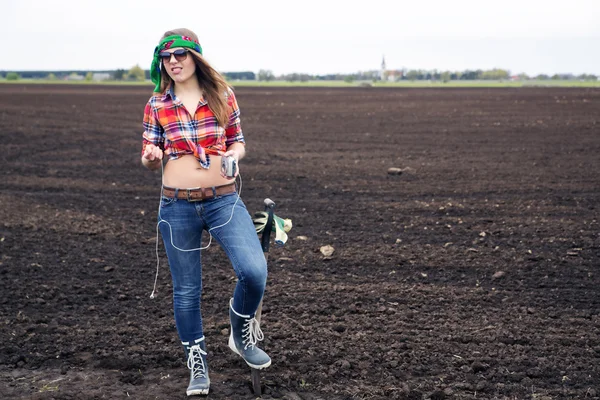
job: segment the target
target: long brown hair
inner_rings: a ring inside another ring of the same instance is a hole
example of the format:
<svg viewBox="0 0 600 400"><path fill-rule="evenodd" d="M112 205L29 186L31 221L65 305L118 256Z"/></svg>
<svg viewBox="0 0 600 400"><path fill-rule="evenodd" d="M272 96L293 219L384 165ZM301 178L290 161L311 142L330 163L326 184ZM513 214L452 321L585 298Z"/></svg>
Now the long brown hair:
<svg viewBox="0 0 600 400"><path fill-rule="evenodd" d="M199 83L209 107L215 116L220 126L224 128L228 125L230 110L225 95L231 89L222 75L213 68L199 53L192 49L188 49L194 60L196 65L196 75ZM172 35L178 35L187 36L198 42L199 42L197 35L191 30L183 28L168 31L163 34L161 40ZM161 79L160 92L164 93L166 89L170 87L173 82L161 62Z"/></svg>

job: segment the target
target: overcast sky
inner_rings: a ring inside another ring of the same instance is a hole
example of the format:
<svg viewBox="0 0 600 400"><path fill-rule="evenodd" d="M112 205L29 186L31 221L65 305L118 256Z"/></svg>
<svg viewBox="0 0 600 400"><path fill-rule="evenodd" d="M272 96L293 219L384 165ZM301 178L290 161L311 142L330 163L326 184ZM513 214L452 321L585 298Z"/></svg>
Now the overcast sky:
<svg viewBox="0 0 600 400"><path fill-rule="evenodd" d="M2 47L0 54L0 70L53 70L70 69L93 70L129 68L136 64L149 69L153 50L165 30L182 27L190 28L198 34L206 58L220 71L255 71L268 68L276 74L296 72L314 74L343 73L379 69L384 55L388 69L426 69L453 70L503 68L515 73L600 73L600 0L511 0L493 1L477 0L429 1L373 0L358 2L317 0L287 1L265 0L191 1L119 0L89 1L61 0L0 0Z"/></svg>

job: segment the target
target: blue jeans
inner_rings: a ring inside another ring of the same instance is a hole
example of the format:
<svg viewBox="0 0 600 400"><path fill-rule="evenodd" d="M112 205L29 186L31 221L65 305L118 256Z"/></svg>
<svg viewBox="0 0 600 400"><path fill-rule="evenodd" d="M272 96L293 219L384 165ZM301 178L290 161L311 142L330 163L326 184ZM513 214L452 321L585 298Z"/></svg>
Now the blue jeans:
<svg viewBox="0 0 600 400"><path fill-rule="evenodd" d="M159 212L159 225L167 253L173 284L173 292L174 312L177 329L182 342L192 341L203 336L201 312L202 275L201 250L183 251L176 249L196 249L202 247L201 242L202 231L224 224L232 217L226 225L214 229L209 232L223 249L231 262L238 278L233 297L233 309L239 313L249 315L255 313L263 296L267 277L267 264L252 220L243 202L235 192L198 202L162 197Z"/></svg>

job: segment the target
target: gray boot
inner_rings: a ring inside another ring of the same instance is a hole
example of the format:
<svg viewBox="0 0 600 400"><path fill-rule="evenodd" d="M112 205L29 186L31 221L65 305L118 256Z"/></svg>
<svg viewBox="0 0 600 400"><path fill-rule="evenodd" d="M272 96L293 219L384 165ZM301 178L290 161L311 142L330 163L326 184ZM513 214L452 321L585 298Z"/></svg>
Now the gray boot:
<svg viewBox="0 0 600 400"><path fill-rule="evenodd" d="M263 340L264 336L260 329L259 322L255 319L255 315L243 315L236 312L233 308L233 299L231 299L229 312L231 324L231 331L229 339L229 346L234 352L242 357L251 368L260 369L264 369L271 365L271 359L264 351L256 347L257 342Z"/></svg>
<svg viewBox="0 0 600 400"><path fill-rule="evenodd" d="M190 370L190 382L186 392L188 396L195 395L205 395L209 393L210 381L208 374L208 367L206 359L207 354L204 335L202 338L194 340L193 342L182 342L187 356L187 365Z"/></svg>

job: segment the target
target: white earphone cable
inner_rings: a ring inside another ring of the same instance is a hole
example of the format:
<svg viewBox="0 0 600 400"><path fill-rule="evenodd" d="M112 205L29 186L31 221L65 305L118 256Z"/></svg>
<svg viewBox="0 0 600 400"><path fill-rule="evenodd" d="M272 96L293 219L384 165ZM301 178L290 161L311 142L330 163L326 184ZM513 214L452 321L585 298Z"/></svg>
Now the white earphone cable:
<svg viewBox="0 0 600 400"><path fill-rule="evenodd" d="M172 227L168 221L162 219L160 212L164 185L162 182L162 175L164 175L164 165L161 160L161 199L159 202L158 212L157 213L158 219L156 227L156 244L155 248L156 258L157 261L155 278L153 290L150 296L151 300L155 298L156 288L158 276L160 261L158 249L159 243L159 225L162 223L166 223L169 227L171 245L179 251L185 252L206 250L212 244L212 236L211 231L215 229L220 228L228 224L232 220L235 208L241 197L242 185L242 179L241 174L238 173L240 184L237 193L237 198L232 207L231 214L228 220L222 224L211 228L206 231L209 233L209 242L205 247L201 247L190 249L181 249L173 243Z"/></svg>

